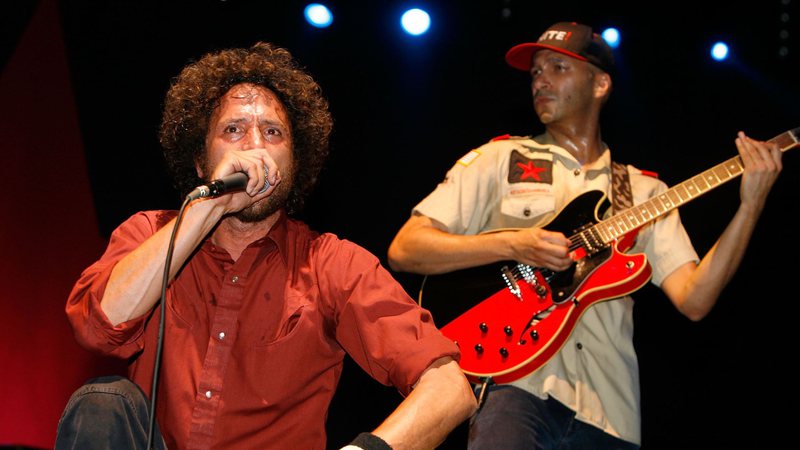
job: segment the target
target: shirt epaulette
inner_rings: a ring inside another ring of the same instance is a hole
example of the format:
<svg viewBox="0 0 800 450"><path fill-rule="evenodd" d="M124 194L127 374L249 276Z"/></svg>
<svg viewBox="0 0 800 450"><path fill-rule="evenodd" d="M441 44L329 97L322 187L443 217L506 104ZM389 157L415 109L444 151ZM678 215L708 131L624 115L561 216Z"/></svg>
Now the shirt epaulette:
<svg viewBox="0 0 800 450"><path fill-rule="evenodd" d="M644 175L652 177L658 179L658 173L656 172L644 170L640 170L641 174Z"/></svg>
<svg viewBox="0 0 800 450"><path fill-rule="evenodd" d="M501 140L520 139L527 139L530 137L528 136L513 136L509 134L502 134L504 135L497 136L491 139L490 138L490 142L501 141Z"/></svg>

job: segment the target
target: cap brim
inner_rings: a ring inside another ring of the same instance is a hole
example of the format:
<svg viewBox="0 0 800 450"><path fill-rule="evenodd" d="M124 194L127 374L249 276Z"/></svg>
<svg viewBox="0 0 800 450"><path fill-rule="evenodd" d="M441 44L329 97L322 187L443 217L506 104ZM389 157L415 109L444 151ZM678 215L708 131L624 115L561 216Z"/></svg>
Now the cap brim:
<svg viewBox="0 0 800 450"><path fill-rule="evenodd" d="M524 43L512 47L507 53L505 57L506 62L512 67L519 70L528 71L531 67L533 55L540 50L550 50L575 58L582 61L588 61L585 57L579 55L561 48L545 44L531 43Z"/></svg>

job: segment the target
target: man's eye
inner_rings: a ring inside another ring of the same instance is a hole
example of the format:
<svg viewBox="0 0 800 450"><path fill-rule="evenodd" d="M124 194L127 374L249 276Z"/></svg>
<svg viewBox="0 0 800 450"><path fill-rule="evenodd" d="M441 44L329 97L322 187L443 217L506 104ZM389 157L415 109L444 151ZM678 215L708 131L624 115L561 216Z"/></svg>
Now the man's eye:
<svg viewBox="0 0 800 450"><path fill-rule="evenodd" d="M237 125L228 125L224 130L225 133L236 133L240 131Z"/></svg>
<svg viewBox="0 0 800 450"><path fill-rule="evenodd" d="M283 141L283 134L280 129L271 127L267 128L263 131L266 141L275 144L277 144Z"/></svg>

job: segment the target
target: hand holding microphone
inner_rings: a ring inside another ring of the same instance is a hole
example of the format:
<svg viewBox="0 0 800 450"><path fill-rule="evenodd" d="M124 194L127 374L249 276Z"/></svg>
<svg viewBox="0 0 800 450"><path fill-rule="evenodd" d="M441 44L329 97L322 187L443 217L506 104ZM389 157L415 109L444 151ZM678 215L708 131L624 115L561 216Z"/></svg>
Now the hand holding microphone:
<svg viewBox="0 0 800 450"><path fill-rule="evenodd" d="M245 190L249 180L249 176L244 172L237 172L212 181L205 185L198 186L186 196L190 201L202 198L214 198L225 194L237 192ZM268 166L263 165L265 177L263 188L257 194L261 194L270 188L270 184L267 178L268 174Z"/></svg>

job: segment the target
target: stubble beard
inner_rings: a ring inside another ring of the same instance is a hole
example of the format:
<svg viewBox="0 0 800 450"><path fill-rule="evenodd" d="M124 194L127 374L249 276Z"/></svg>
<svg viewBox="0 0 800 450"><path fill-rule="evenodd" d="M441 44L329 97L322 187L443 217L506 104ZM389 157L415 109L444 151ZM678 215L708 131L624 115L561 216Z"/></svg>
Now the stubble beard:
<svg viewBox="0 0 800 450"><path fill-rule="evenodd" d="M237 219L244 223L254 223L262 221L266 219L285 207L287 201L292 189L293 183L293 170L281 170L281 181L275 188L271 195L234 214Z"/></svg>

